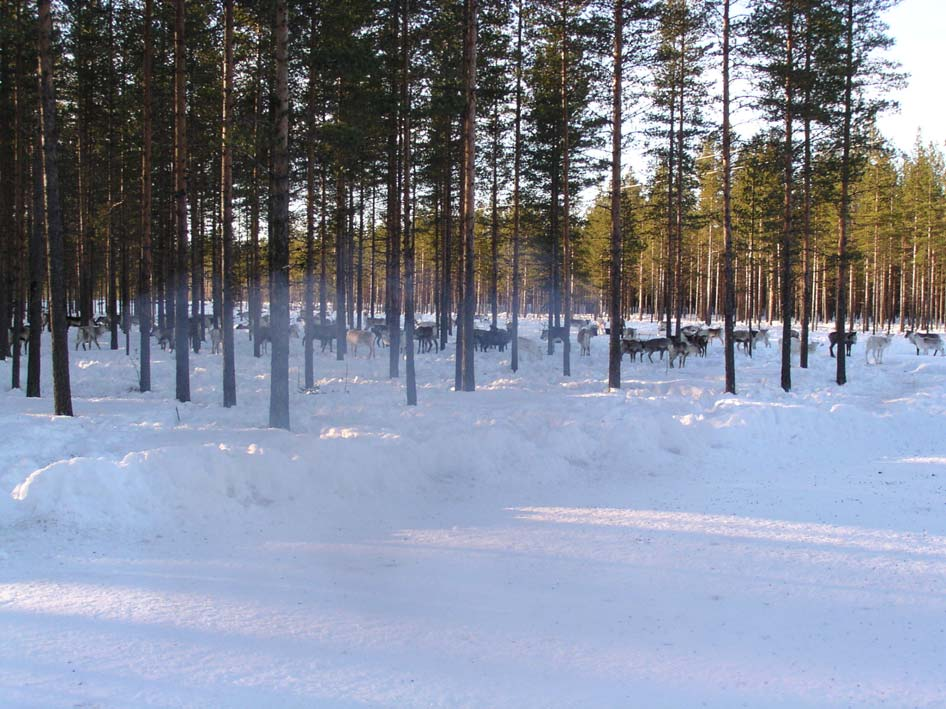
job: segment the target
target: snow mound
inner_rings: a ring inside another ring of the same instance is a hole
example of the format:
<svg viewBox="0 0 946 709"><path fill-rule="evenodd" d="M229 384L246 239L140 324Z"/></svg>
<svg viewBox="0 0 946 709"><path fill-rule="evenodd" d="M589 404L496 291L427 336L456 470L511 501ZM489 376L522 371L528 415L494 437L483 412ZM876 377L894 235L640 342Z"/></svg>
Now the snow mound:
<svg viewBox="0 0 946 709"><path fill-rule="evenodd" d="M291 485L303 486L307 471L300 461L280 451L253 445L240 449L224 445L207 444L197 447L169 447L131 453L118 460L101 457L80 457L59 461L35 471L13 489L12 496L22 518L50 521L79 528L152 529L186 524L205 525L225 524L254 515L261 509L292 500Z"/></svg>

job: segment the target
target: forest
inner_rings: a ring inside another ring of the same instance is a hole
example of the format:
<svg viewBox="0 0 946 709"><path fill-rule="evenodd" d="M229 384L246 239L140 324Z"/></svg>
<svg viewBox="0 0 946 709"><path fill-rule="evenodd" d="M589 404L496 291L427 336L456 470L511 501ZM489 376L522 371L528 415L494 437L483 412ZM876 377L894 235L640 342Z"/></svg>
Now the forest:
<svg viewBox="0 0 946 709"><path fill-rule="evenodd" d="M518 318L540 316L564 330L561 373L570 375L572 321L609 321L609 387L621 387L621 322L663 320L669 336L687 322L726 323L726 390L735 393L734 327L781 323L781 388L791 390L790 331L800 330L802 368L810 330L930 331L946 321L946 283L943 260L946 163L942 148L918 138L911 154L899 154L877 129L876 119L907 79L884 53L893 44L882 17L893 0L665 0L346 0L223 0L216 2L132 0L2 0L0 13L0 358L13 357L12 387L21 387L21 357L27 357L26 394L40 397L41 333L50 327L55 413L71 415L69 328L103 324L110 347L136 353L140 391L151 389L150 358L158 336L173 332L178 401L189 401L189 353L206 346L205 329L222 332L224 407L237 404L233 338L246 329L258 357L271 340L270 426L289 428L289 327L298 311L305 345L304 387L313 387L317 333L334 327L338 358L345 358L346 333L383 321L389 335L389 376L405 376L407 403L416 404L415 325L431 318L440 351L456 344L456 390L474 391L474 331L478 321L510 329L512 370L518 368ZM845 354L838 348L836 383L846 382ZM644 156L633 170L630 151Z"/></svg>

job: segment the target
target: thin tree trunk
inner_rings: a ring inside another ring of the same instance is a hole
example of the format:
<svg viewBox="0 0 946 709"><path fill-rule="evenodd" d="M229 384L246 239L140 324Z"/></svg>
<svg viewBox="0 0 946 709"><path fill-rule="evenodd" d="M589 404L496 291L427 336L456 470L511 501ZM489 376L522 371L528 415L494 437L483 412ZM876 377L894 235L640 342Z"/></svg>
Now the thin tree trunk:
<svg viewBox="0 0 946 709"><path fill-rule="evenodd" d="M837 345L836 349L836 380L838 385L844 385L846 381L846 353L844 344L846 339L846 298L848 258L847 243L850 214L851 150L853 78L853 0L846 0L846 26L845 67L844 110L842 132L841 177L841 191L839 215L838 272L836 316Z"/></svg>
<svg viewBox="0 0 946 709"><path fill-rule="evenodd" d="M520 287L520 193L522 143L521 134L523 53L522 52L523 18L523 1L518 0L517 5L516 81L515 98L514 176L513 199L513 254L512 277L512 322L511 345L511 368L514 373L518 370L518 330Z"/></svg>
<svg viewBox="0 0 946 709"><path fill-rule="evenodd" d="M54 410L56 415L73 416L70 382L64 263L63 232L58 163L58 148L59 136L56 117L56 101L53 58L51 48L52 20L49 0L38 0L39 15L38 26L38 46L41 83L41 107L43 130L49 270L51 304L50 308L52 339L52 358L54 393Z"/></svg>
<svg viewBox="0 0 946 709"><path fill-rule="evenodd" d="M561 85L562 175L563 206L562 215L563 277L562 289L563 301L563 376L570 376L571 285L570 195L570 156L568 90L569 86L568 62L567 23L567 0L563 0L562 5Z"/></svg>
<svg viewBox="0 0 946 709"><path fill-rule="evenodd" d="M151 175L152 143L151 91L152 65L152 0L145 0L144 21L143 87L142 108L142 161L140 217L141 233L141 255L138 290L139 296L138 314L139 322L139 353L140 357L139 380L139 389L143 392L151 391L150 339L152 319L152 300L151 296L152 276L152 240L151 219L152 197Z"/></svg>
<svg viewBox="0 0 946 709"><path fill-rule="evenodd" d="M287 0L276 0L274 34L275 66L276 70L273 157L273 232L269 237L271 372L271 384L269 422L270 427L290 429L289 400L289 179L288 124L289 113Z"/></svg>
<svg viewBox="0 0 946 709"><path fill-rule="evenodd" d="M795 21L794 8L790 0L788 4L787 17L785 100L785 125L784 144L783 220L780 249L782 262L781 295L782 327L781 360L781 386L785 392L791 391L791 323L793 294L792 269L792 231L793 227L792 214L793 165L794 157L793 146L794 88L794 25Z"/></svg>
<svg viewBox="0 0 946 709"><path fill-rule="evenodd" d="M722 141L723 187L724 272L724 328L725 392L736 394L734 343L733 337L736 309L732 222L731 151L730 102L730 0L723 0L722 79L723 102Z"/></svg>
<svg viewBox="0 0 946 709"><path fill-rule="evenodd" d="M30 322L26 397L41 397L41 358L43 285L46 279L46 241L45 234L46 222L45 207L43 199L43 183L42 134L38 122L34 130L32 152L32 222L30 234L29 257L29 321Z"/></svg>
<svg viewBox="0 0 946 709"><path fill-rule="evenodd" d="M339 165L336 176L336 214L335 233L336 239L335 248L336 278L335 300L336 352L336 360L343 360L346 353L346 268L347 262L346 249L347 245L346 232L347 217L346 210L346 189L342 169Z"/></svg>
<svg viewBox="0 0 946 709"><path fill-rule="evenodd" d="M175 15L174 50L175 68L174 89L175 93L174 104L175 143L174 150L175 220L177 241L176 245L175 298L175 346L176 368L176 399L181 402L190 402L188 333L188 319L187 242L188 238L187 209L188 183L187 173L185 44L184 39L185 23L185 0L175 0Z"/></svg>
<svg viewBox="0 0 946 709"><path fill-rule="evenodd" d="M250 216L250 245L249 302L250 335L253 341L253 357L261 357L261 345L259 335L260 321L262 309L261 294L259 230L260 232L259 167L265 157L259 137L259 130L262 119L263 91L262 83L263 79L262 36L258 38L254 108L254 118L252 134L252 144L254 148L253 166L251 170L251 184L248 197Z"/></svg>
<svg viewBox="0 0 946 709"><path fill-rule="evenodd" d="M621 343L621 295L622 291L621 268L622 261L621 202L621 167L622 111L623 45L623 0L614 0L613 74L612 105L611 218L610 247L610 296L609 309L610 329L609 352L609 388L618 390L621 386L621 362L622 358Z"/></svg>
<svg viewBox="0 0 946 709"><path fill-rule="evenodd" d="M414 282L415 274L413 226L412 222L411 169L411 143L410 46L409 24L410 0L405 0L402 16L402 53L401 106L403 113L403 163L402 167L403 181L403 227L405 283L404 288L406 375L406 393L407 405L416 407L417 401L416 378L413 346L414 340Z"/></svg>
<svg viewBox="0 0 946 709"><path fill-rule="evenodd" d="M317 15L313 14L311 29L310 60L308 82L308 91L306 115L309 131L306 137L306 237L305 241L306 255L303 314L304 324L304 386L306 391L312 391L314 387L314 298L315 212L316 189L315 182L315 140L314 129L316 114L316 86L317 68L315 60L318 34Z"/></svg>
<svg viewBox="0 0 946 709"><path fill-rule="evenodd" d="M233 312L234 298L233 207L232 145L233 141L233 100L234 78L233 38L234 32L233 0L224 0L225 25L224 44L224 73L221 160L222 184L222 214L221 218L223 262L222 275L223 393L223 406L229 408L237 404L236 393Z"/></svg>
<svg viewBox="0 0 946 709"><path fill-rule="evenodd" d="M476 98L477 21L478 0L465 0L464 77L464 89L465 101L463 142L464 164L462 187L464 193L462 218L463 230L463 317L462 342L458 339L458 354L462 360L461 375L461 387L463 391L475 391L473 324L475 307L474 228L475 206L474 197Z"/></svg>

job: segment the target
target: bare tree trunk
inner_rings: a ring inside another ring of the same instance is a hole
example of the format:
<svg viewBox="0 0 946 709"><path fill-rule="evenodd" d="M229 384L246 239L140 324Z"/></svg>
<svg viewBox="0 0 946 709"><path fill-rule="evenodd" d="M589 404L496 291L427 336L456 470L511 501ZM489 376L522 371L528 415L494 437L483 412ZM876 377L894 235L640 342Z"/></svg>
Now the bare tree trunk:
<svg viewBox="0 0 946 709"><path fill-rule="evenodd" d="M523 55L522 50L523 18L523 1L518 0L517 5L516 81L515 98L514 175L513 202L513 255L512 278L512 322L511 345L511 368L514 373L518 370L518 332L520 284L520 207L521 154L522 150L521 132Z"/></svg>
<svg viewBox="0 0 946 709"><path fill-rule="evenodd" d="M614 0L613 72L612 109L611 214L610 253L610 296L609 309L610 329L609 352L609 388L618 390L621 386L621 304L622 282L621 275L622 256L621 207L621 167L622 111L623 45L623 0Z"/></svg>
<svg viewBox="0 0 946 709"><path fill-rule="evenodd" d="M562 179L563 201L562 228L563 258L563 282L562 286L563 300L563 376L570 376L571 285L570 193L570 154L568 100L568 57L567 0L562 1L561 85L562 155Z"/></svg>
<svg viewBox="0 0 946 709"><path fill-rule="evenodd" d="M336 281L335 298L336 354L337 360L343 360L346 353L346 270L347 262L346 249L347 245L346 230L347 221L346 206L346 188L343 175L343 168L339 165L336 176L336 218L335 231L336 241L335 245Z"/></svg>
<svg viewBox="0 0 946 709"><path fill-rule="evenodd" d="M118 338L118 242L116 238L114 212L116 207L114 193L115 168L114 163L114 95L115 81L109 81L107 93L106 120L107 145L106 150L106 170L107 214L105 223L107 250L107 285L106 289L108 322L110 338L110 350L118 350ZM109 68L114 66L114 39L113 4L110 0L107 7L108 61Z"/></svg>
<svg viewBox="0 0 946 709"><path fill-rule="evenodd" d="M499 239L498 186L499 135L500 131L498 114L500 101L496 100L493 105L491 164L491 210L490 243L491 265L489 291L491 312L491 323L494 328L498 326L498 243Z"/></svg>
<svg viewBox="0 0 946 709"><path fill-rule="evenodd" d="M461 390L475 392L473 324L475 307L474 230L475 205L474 200L475 150L477 27L478 0L465 0L464 75L464 87L465 103L463 135L464 168L462 181L463 199L462 226L463 230L463 265L462 342L458 337L458 355L461 360Z"/></svg>
<svg viewBox="0 0 946 709"><path fill-rule="evenodd" d="M307 107L306 114L309 131L306 136L306 256L303 315L304 321L304 386L307 391L314 390L314 305L315 207L315 138L313 129L316 116L316 83L317 69L315 65L316 41L318 34L316 15L312 16L310 52L312 56L309 67Z"/></svg>
<svg viewBox="0 0 946 709"><path fill-rule="evenodd" d="M723 198L724 210L723 219L724 241L724 325L725 335L724 348L725 370L725 392L736 395L734 344L733 334L735 323L736 304L735 291L735 274L733 253L732 215L731 200L731 137L730 114L730 0L723 0L722 79L723 102L722 143L723 178Z"/></svg>
<svg viewBox="0 0 946 709"><path fill-rule="evenodd" d="M325 325L327 321L327 218L326 175L325 164L323 160L320 171L320 266L319 289L319 321L321 325Z"/></svg>
<svg viewBox="0 0 946 709"><path fill-rule="evenodd" d="M251 185L248 196L250 216L250 258L249 291L248 295L250 334L253 341L253 355L258 358L262 355L259 335L260 321L262 309L262 298L260 272L260 256L259 234L260 228L259 167L265 157L259 137L259 129L262 118L263 92L263 70L262 50L263 40L261 35L258 40L254 108L254 120L252 134L252 143L254 151L253 166L251 170Z"/></svg>
<svg viewBox="0 0 946 709"><path fill-rule="evenodd" d="M50 308L52 339L52 358L54 393L54 410L56 415L73 416L70 380L66 312L63 231L58 164L58 148L59 136L56 118L56 102L53 58L51 48L52 20L49 0L38 0L39 15L38 36L39 67L41 80L41 109L43 125L43 136L45 172L49 270L51 303Z"/></svg>
<svg viewBox="0 0 946 709"><path fill-rule="evenodd" d="M844 385L846 381L846 353L844 344L846 340L846 297L848 260L847 243L850 215L851 145L853 103L853 22L853 0L847 0L845 33L846 37L845 56L844 93L844 110L842 131L841 178L841 193L839 215L838 272L836 316L837 343L836 352L836 380L838 385Z"/></svg>
<svg viewBox="0 0 946 709"><path fill-rule="evenodd" d="M273 232L269 237L270 285L271 386L269 427L290 429L289 400L289 180L288 125L289 112L287 0L276 0L274 33L275 66L276 70L273 157Z"/></svg>
<svg viewBox="0 0 946 709"><path fill-rule="evenodd" d="M175 130L174 167L175 200L176 208L175 216L177 243L177 252L175 279L175 346L176 368L176 399L181 402L190 402L188 336L189 332L188 319L187 242L188 238L187 209L188 187L186 133L186 91L184 27L185 13L184 0L175 0L175 30L174 34L175 78L174 118Z"/></svg>
<svg viewBox="0 0 946 709"><path fill-rule="evenodd" d="M414 282L415 274L411 187L411 144L410 47L409 24L410 0L404 0L401 31L402 35L402 56L401 101L403 116L403 163L402 167L403 179L403 228L405 281L404 288L406 373L406 391L407 405L416 407L417 401L416 378L414 356Z"/></svg>
<svg viewBox="0 0 946 709"><path fill-rule="evenodd" d="M234 66L233 47L234 24L233 11L233 0L224 0L225 25L224 44L224 76L221 159L222 183L222 237L223 263L222 270L223 286L222 291L223 379L223 406L229 408L237 404L236 393L233 312L234 270L233 239L233 187L232 164Z"/></svg>
<svg viewBox="0 0 946 709"><path fill-rule="evenodd" d="M26 397L41 397L41 358L43 285L46 279L46 241L45 234L46 222L45 207L43 199L43 183L42 134L38 123L33 135L32 158L32 220L29 249L29 324L30 322Z"/></svg>
<svg viewBox="0 0 946 709"><path fill-rule="evenodd" d="M151 220L152 198L151 173L152 147L151 87L152 69L152 0L145 0L144 17L144 30L142 128L142 160L140 221L141 227L141 256L138 291L139 345L140 364L139 377L139 388L143 393L151 390L150 339L152 320L152 302L151 293L153 264L152 259L152 237Z"/></svg>
<svg viewBox="0 0 946 709"><path fill-rule="evenodd" d="M793 227L792 214L793 165L794 157L793 145L794 81L794 28L795 18L792 0L789 0L786 43L785 118L784 150L783 221L781 240L782 277L781 290L782 331L781 356L781 386L785 392L791 391L791 323L793 294L792 263L792 231Z"/></svg>

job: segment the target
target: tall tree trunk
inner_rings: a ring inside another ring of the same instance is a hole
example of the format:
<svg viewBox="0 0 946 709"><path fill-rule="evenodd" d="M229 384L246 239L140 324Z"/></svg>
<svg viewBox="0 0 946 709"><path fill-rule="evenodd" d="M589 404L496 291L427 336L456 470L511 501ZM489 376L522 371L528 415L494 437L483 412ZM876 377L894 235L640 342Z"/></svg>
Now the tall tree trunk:
<svg viewBox="0 0 946 709"><path fill-rule="evenodd" d="M315 215L315 137L313 129L316 117L316 86L317 68L315 59L318 30L317 16L313 14L311 29L310 59L308 82L308 91L306 113L309 130L306 136L306 255L303 314L304 322L304 386L307 392L314 390L314 297Z"/></svg>
<svg viewBox="0 0 946 709"><path fill-rule="evenodd" d="M562 282L564 331L563 352L563 376L570 376L571 285L570 193L570 156L568 90L569 89L567 27L567 0L562 0L561 84L562 176L563 205L562 218L563 269L563 284Z"/></svg>
<svg viewBox="0 0 946 709"><path fill-rule="evenodd" d="M622 253L621 210L621 169L622 113L623 45L623 0L614 0L613 75L612 100L612 151L611 174L611 210L609 300L610 335L609 346L609 388L618 390L621 386L621 296L622 288L621 275Z"/></svg>
<svg viewBox="0 0 946 709"><path fill-rule="evenodd" d="M343 174L343 168L338 165L336 177L336 220L335 229L336 241L335 245L336 267L335 318L337 347L336 352L337 360L343 360L346 353L346 278L347 262L346 249L347 245L346 230L347 222L346 203L346 187Z"/></svg>
<svg viewBox="0 0 946 709"><path fill-rule="evenodd" d="M839 216L838 269L836 317L836 327L838 342L836 349L836 380L838 385L844 385L846 381L846 354L845 350L847 279L848 260L847 245L850 215L851 150L853 109L853 30L853 10L854 0L846 0L844 93L841 156L841 192Z"/></svg>
<svg viewBox="0 0 946 709"><path fill-rule="evenodd" d="M271 385L269 426L275 428L290 429L289 400L289 178L288 125L289 113L287 0L276 0L274 33L275 66L276 70L273 154L273 232L269 237L270 286Z"/></svg>
<svg viewBox="0 0 946 709"><path fill-rule="evenodd" d="M473 323L475 307L474 230L475 205L474 198L475 154L477 27L478 0L464 0L465 13L464 60L464 88L465 104L463 130L464 171L462 176L463 204L462 220L463 236L463 291L462 316L463 320L462 343L458 338L458 355L461 360L461 389L468 392L475 391Z"/></svg>
<svg viewBox="0 0 946 709"><path fill-rule="evenodd" d="M734 343L733 335L735 323L736 300L735 295L735 275L733 249L732 216L731 157L730 94L730 0L723 0L722 79L723 102L722 141L723 189L724 271L724 328L725 392L736 394Z"/></svg>
<svg viewBox="0 0 946 709"><path fill-rule="evenodd" d="M203 281L201 219L199 190L198 181L195 175L191 180L192 188L190 193L191 203L191 257L190 261L191 277L191 289L189 331L192 347L195 354L199 353L203 334L202 329L201 315L202 297L200 292Z"/></svg>
<svg viewBox="0 0 946 709"><path fill-rule="evenodd" d="M260 269L260 246L259 242L260 222L260 202L259 198L260 166L265 158L259 135L260 125L262 121L263 91L263 40L261 32L258 39L254 107L254 120L252 134L252 143L254 150L253 166L251 170L251 185L248 196L250 216L250 263L248 304L249 308L250 334L253 341L253 357L262 357L259 333L262 304Z"/></svg>
<svg viewBox="0 0 946 709"><path fill-rule="evenodd" d="M324 326L327 322L327 290L328 286L327 277L327 220L326 171L324 160L320 169L320 243L319 247L320 255L319 300L319 323Z"/></svg>
<svg viewBox="0 0 946 709"><path fill-rule="evenodd" d="M452 269L453 265L452 250L452 227L453 223L452 206L452 170L451 151L452 123L448 121L444 135L445 171L443 179L443 235L442 280L441 292L440 351L445 350L449 334L452 332L453 310L452 285Z"/></svg>
<svg viewBox="0 0 946 709"><path fill-rule="evenodd" d="M514 176L513 197L513 253L512 276L512 322L511 345L511 368L514 373L518 370L518 330L520 286L520 207L521 153L522 78L523 62L522 44L523 38L523 1L518 0L517 5L516 83L515 96Z"/></svg>
<svg viewBox="0 0 946 709"><path fill-rule="evenodd" d="M234 31L233 0L224 0L224 77L222 118L221 167L222 214L221 219L223 260L222 277L223 393L223 406L229 408L236 405L236 390L233 315L234 297L233 208L232 146L233 142L233 105L234 71L233 42Z"/></svg>
<svg viewBox="0 0 946 709"><path fill-rule="evenodd" d="M49 0L38 0L39 15L38 28L38 47L41 82L41 109L42 117L45 172L49 275L50 282L53 380L54 388L54 410L56 415L73 416L70 382L64 263L63 232L58 163L58 148L59 136L56 118L56 102L53 58L51 48L52 20Z"/></svg>
<svg viewBox="0 0 946 709"><path fill-rule="evenodd" d="M14 229L10 235L13 272L12 286L13 294L13 358L11 373L11 388L16 389L21 388L21 368L22 348L20 342L20 334L23 329L25 304L24 295L26 289L25 246L26 248L25 165L26 161L25 138L23 134L25 102L22 79L24 72L21 42L19 36L15 38L13 90L13 111L14 115L13 132L13 147ZM18 31L21 12L19 0L14 5L14 19Z"/></svg>
<svg viewBox="0 0 946 709"><path fill-rule="evenodd" d="M188 295L187 250L188 233L187 214L188 179L187 175L185 43L184 39L185 23L185 0L175 0L174 58L175 62L174 87L174 118L175 132L174 165L176 245L175 294L175 347L176 369L176 399L181 402L190 402L188 334Z"/></svg>
<svg viewBox="0 0 946 709"><path fill-rule="evenodd" d="M495 329L498 325L498 253L499 231L498 196L499 187L498 182L498 165L500 144L499 137L500 130L499 123L499 101L495 100L493 107L493 113L491 130L492 134L491 159L491 209L490 246L491 262L489 292L491 312L491 324Z"/></svg>
<svg viewBox="0 0 946 709"><path fill-rule="evenodd" d="M412 218L411 170L412 166L411 141L410 49L409 19L410 9L410 0L404 0L402 18L402 61L401 92L403 158L402 164L404 267L405 274L404 293L406 373L406 393L407 405L416 407L417 401L416 378L414 356L414 280L415 276L414 245Z"/></svg>
<svg viewBox="0 0 946 709"><path fill-rule="evenodd" d="M46 222L45 207L43 199L43 183L42 134L38 123L33 133L32 160L32 219L29 249L29 321L30 325L27 376L27 397L41 397L41 358L43 285L46 279L46 240L45 236Z"/></svg>
<svg viewBox="0 0 946 709"><path fill-rule="evenodd" d="M152 276L152 237L151 220L152 198L151 173L152 145L151 89L152 69L152 0L144 0L144 48L142 74L143 78L142 119L142 161L140 217L141 239L141 254L138 291L139 345L140 364L139 373L139 388L143 393L151 390L150 342L152 319L152 300L151 296Z"/></svg>
<svg viewBox="0 0 946 709"><path fill-rule="evenodd" d="M793 210L792 199L794 155L793 144L793 125L795 96L794 73L794 32L795 18L793 0L789 0L787 10L787 30L785 59L786 73L784 93L785 103L783 169L783 220L780 249L782 262L781 287L782 338L781 349L781 386L785 392L791 391L791 322L793 306L792 249Z"/></svg>
<svg viewBox="0 0 946 709"><path fill-rule="evenodd" d="M116 208L114 192L114 182L117 171L114 165L114 120L115 102L114 98L115 82L114 77L109 77L107 93L106 120L107 143L106 148L106 172L107 212L105 225L107 249L107 290L107 310L111 350L117 350L119 346L118 339L118 242L116 235L114 212ZM107 7L108 67L114 67L114 33L113 2L109 0Z"/></svg>

